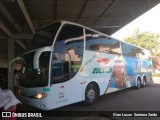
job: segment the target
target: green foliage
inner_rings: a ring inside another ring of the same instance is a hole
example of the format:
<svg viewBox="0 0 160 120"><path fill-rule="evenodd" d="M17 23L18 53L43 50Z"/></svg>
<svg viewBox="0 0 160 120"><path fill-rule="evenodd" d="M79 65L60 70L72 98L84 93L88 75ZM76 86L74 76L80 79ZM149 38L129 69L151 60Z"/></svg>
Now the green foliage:
<svg viewBox="0 0 160 120"><path fill-rule="evenodd" d="M160 34L157 34L149 32L139 32L141 31L137 28L136 28L133 33L132 36L125 38L125 41L130 43L141 47L147 49L151 51L152 55L156 56L160 56L160 52L157 51L160 50L160 41L159 43L158 38L160 38Z"/></svg>
<svg viewBox="0 0 160 120"><path fill-rule="evenodd" d="M160 74L154 74L151 76L156 77L160 77Z"/></svg>

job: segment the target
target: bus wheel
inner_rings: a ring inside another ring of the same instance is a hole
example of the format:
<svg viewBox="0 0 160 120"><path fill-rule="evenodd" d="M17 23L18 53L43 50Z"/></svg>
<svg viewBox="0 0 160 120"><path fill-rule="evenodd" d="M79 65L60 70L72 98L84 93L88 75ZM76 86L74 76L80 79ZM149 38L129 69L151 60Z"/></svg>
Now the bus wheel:
<svg viewBox="0 0 160 120"><path fill-rule="evenodd" d="M139 76L137 80L137 84L136 88L139 89L141 86L141 80Z"/></svg>
<svg viewBox="0 0 160 120"><path fill-rule="evenodd" d="M145 78L144 76L143 81L142 87L145 87L146 85L146 76Z"/></svg>
<svg viewBox="0 0 160 120"><path fill-rule="evenodd" d="M92 83L91 83L86 87L85 96L85 103L88 105L94 104L96 101L98 97L98 89L96 84Z"/></svg>

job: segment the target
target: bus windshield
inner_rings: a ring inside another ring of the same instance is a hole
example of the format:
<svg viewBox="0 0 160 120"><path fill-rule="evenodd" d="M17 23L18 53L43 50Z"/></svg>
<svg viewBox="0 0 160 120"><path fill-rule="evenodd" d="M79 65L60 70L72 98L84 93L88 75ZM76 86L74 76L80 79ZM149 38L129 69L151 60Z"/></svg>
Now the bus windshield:
<svg viewBox="0 0 160 120"><path fill-rule="evenodd" d="M61 23L59 22L55 22L57 23L54 23L44 28L38 32L34 35L32 40L30 44L27 48L26 51L31 51L29 50L37 49L42 47L51 46L53 43L54 38L56 34Z"/></svg>
<svg viewBox="0 0 160 120"><path fill-rule="evenodd" d="M40 57L39 59L39 63L40 69L34 69L33 66L33 60L35 52L30 52L32 53L29 53L23 56L23 58L24 62L22 63L21 74L20 78L19 79L19 84L24 87L43 87L48 85L48 76L49 66L50 52L43 52Z"/></svg>

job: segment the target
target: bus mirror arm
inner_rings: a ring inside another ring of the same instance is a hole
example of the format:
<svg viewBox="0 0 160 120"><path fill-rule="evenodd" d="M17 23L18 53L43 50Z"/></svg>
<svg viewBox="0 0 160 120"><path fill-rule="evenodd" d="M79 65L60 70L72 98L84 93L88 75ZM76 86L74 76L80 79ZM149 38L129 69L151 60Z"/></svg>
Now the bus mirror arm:
<svg viewBox="0 0 160 120"><path fill-rule="evenodd" d="M13 63L16 61L23 60L23 58L21 57L17 57L13 59L12 59L9 64L9 68L8 66L9 70L9 72L12 72L13 67Z"/></svg>
<svg viewBox="0 0 160 120"><path fill-rule="evenodd" d="M34 69L39 69L39 58L42 52L49 51L51 51L52 53L53 49L52 47L42 47L44 48L40 48L39 51L38 49L34 56L33 65Z"/></svg>

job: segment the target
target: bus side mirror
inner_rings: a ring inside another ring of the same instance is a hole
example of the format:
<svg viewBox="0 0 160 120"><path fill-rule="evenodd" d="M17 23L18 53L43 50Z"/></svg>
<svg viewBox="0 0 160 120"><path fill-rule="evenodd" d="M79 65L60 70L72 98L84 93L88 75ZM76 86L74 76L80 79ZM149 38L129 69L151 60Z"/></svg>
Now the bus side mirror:
<svg viewBox="0 0 160 120"><path fill-rule="evenodd" d="M53 51L53 48L51 47L42 47L44 48L40 48L39 51L38 49L34 56L33 63L33 65L34 69L39 69L39 58L42 52L49 51Z"/></svg>
<svg viewBox="0 0 160 120"><path fill-rule="evenodd" d="M17 57L13 59L12 59L9 64L9 68L8 66L9 70L9 72L12 72L13 68L13 63L16 61L23 60L23 58L21 57Z"/></svg>

